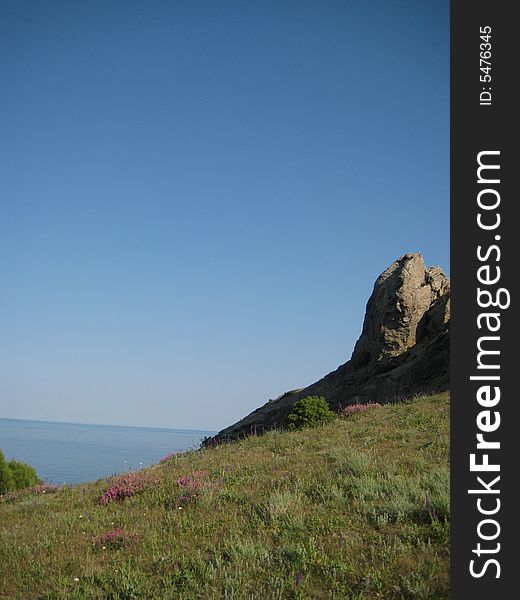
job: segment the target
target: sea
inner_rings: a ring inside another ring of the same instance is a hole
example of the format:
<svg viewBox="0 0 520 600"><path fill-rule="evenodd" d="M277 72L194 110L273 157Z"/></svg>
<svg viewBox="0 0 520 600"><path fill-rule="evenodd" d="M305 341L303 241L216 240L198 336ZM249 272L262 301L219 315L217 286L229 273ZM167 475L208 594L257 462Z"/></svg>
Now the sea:
<svg viewBox="0 0 520 600"><path fill-rule="evenodd" d="M217 432L176 429L80 424L8 419L0 419L0 448L8 460L13 459L33 465L43 482L58 484L74 484L98 479L131 470L135 470L159 462L165 455L199 448L202 438Z"/></svg>

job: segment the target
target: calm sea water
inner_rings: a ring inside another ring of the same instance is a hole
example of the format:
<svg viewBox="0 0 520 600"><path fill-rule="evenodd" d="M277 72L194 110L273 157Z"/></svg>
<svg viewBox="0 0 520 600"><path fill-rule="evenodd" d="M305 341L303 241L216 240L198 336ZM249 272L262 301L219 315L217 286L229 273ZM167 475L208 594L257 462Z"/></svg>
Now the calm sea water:
<svg viewBox="0 0 520 600"><path fill-rule="evenodd" d="M20 420L0 419L0 447L8 460L13 458L28 463L35 467L39 476L47 482L58 483L78 483L92 480L156 463L166 454L198 447L202 437L216 432L184 430L76 424Z"/></svg>

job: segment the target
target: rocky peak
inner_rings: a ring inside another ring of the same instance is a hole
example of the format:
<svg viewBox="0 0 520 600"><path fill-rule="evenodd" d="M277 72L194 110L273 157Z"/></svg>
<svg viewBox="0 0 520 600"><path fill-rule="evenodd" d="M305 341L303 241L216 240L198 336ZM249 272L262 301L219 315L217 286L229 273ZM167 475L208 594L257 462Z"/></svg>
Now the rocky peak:
<svg viewBox="0 0 520 600"><path fill-rule="evenodd" d="M391 264L376 280L372 294L368 302L361 336L355 346L351 359L354 367L361 367L371 363L384 361L402 354L414 346L417 341L417 330L422 318L435 302L449 290L449 280L439 267L426 268L422 256L418 253L408 253Z"/></svg>
<svg viewBox="0 0 520 600"><path fill-rule="evenodd" d="M295 402L309 395L324 396L332 408L337 410L350 403L372 401L381 403L394 401L422 393L433 393L449 389L450 303L450 282L440 267L426 267L420 253L409 253L396 260L377 278L367 306L361 335L355 346L351 359L318 381L304 388L289 391L263 405L207 442L211 443L230 440L252 433L258 433L274 427L283 427Z"/></svg>

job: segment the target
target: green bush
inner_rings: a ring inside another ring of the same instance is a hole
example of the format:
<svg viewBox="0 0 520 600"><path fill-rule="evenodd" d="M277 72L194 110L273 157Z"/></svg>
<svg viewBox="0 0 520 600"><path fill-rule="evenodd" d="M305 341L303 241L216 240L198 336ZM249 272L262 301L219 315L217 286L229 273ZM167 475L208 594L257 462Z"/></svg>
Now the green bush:
<svg viewBox="0 0 520 600"><path fill-rule="evenodd" d="M0 494L2 494L13 489L13 480L11 470L8 464L5 459L3 452L0 449Z"/></svg>
<svg viewBox="0 0 520 600"><path fill-rule="evenodd" d="M330 408L325 398L317 396L308 396L296 402L291 413L288 416L288 425L290 430L319 426L329 422L335 419L337 415Z"/></svg>
<svg viewBox="0 0 520 600"><path fill-rule="evenodd" d="M37 485L39 481L36 471L33 467L25 463L19 462L13 459L9 463L14 485L14 489L21 489Z"/></svg>
<svg viewBox="0 0 520 600"><path fill-rule="evenodd" d="M33 486L38 484L39 480L36 472L34 468L27 464L19 462L13 459L9 462L6 461L3 453L0 449L0 494Z"/></svg>

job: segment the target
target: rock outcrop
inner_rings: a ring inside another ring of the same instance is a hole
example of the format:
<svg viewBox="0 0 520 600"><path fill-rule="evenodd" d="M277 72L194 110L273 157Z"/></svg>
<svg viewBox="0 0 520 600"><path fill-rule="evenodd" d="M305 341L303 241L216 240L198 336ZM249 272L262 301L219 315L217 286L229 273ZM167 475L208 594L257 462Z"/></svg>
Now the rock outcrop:
<svg viewBox="0 0 520 600"><path fill-rule="evenodd" d="M351 403L372 401L381 403L394 401L415 395L448 390L449 383L450 281L439 267L426 268L422 256L415 253L403 255L379 276L367 305L362 332L349 361L310 386L288 392L268 402L235 424L223 430L208 442L225 441L253 433L260 433L270 428L283 426L295 402L309 395L323 395L335 411Z"/></svg>

